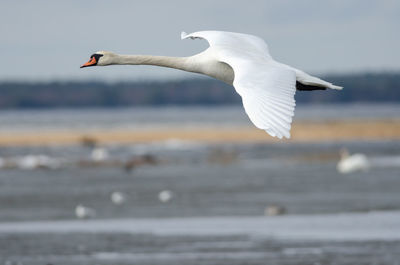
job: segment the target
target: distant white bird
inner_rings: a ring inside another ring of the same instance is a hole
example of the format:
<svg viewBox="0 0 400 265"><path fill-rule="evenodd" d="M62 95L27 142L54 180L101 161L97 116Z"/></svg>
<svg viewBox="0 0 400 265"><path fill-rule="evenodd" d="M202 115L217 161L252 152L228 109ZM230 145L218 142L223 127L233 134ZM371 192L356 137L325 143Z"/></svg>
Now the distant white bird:
<svg viewBox="0 0 400 265"><path fill-rule="evenodd" d="M117 205L121 205L121 204L125 203L126 199L126 195L125 194L121 192L115 191L114 193L113 191L110 197L111 201L115 204Z"/></svg>
<svg viewBox="0 0 400 265"><path fill-rule="evenodd" d="M109 154L106 148L97 147L93 149L90 156L93 161L103 161L109 158Z"/></svg>
<svg viewBox="0 0 400 265"><path fill-rule="evenodd" d="M338 162L337 167L338 172L343 173L341 174L346 174L358 171L365 171L369 170L370 166L370 164L367 158L364 154L357 153L352 155L350 155L347 149L342 149L340 153L341 157L340 161Z"/></svg>
<svg viewBox="0 0 400 265"><path fill-rule="evenodd" d="M49 157L45 155L28 155L17 158L17 159L16 163L18 168L26 170L29 170L39 168L50 168L55 169L59 167L60 167L61 163L60 161L54 158Z"/></svg>
<svg viewBox="0 0 400 265"><path fill-rule="evenodd" d="M96 211L94 209L84 206L81 204L80 204L76 206L75 210L75 214L77 218L82 219L94 218L96 215Z"/></svg>
<svg viewBox="0 0 400 265"><path fill-rule="evenodd" d="M173 192L169 190L165 190L161 191L158 195L159 200L164 203L165 203L171 200L173 196Z"/></svg>
<svg viewBox="0 0 400 265"><path fill-rule="evenodd" d="M266 43L258 37L246 34L218 31L202 31L189 34L182 32L181 39L194 39L198 38L207 40L210 47L201 53L187 57L175 57L140 55L121 55L105 51L99 51L90 56L90 60L80 67L115 65L153 65L173 68L208 75L234 86L237 93L241 96L246 113L255 126L264 130L272 136L290 138L290 131L292 119L294 115L295 101L294 97L296 90L313 90L338 89L343 88L307 74L302 71L276 61L271 57Z"/></svg>

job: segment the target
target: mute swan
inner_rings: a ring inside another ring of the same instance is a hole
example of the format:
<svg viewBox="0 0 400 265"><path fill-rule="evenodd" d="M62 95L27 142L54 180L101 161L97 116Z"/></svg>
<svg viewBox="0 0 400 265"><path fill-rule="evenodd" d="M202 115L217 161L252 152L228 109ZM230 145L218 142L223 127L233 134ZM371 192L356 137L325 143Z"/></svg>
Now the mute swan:
<svg viewBox="0 0 400 265"><path fill-rule="evenodd" d="M108 159L109 155L109 154L106 148L97 147L93 149L90 156L93 161L97 161L98 162L103 161Z"/></svg>
<svg viewBox="0 0 400 265"><path fill-rule="evenodd" d="M96 211L94 209L84 206L80 204L76 206L75 210L75 214L77 218L82 219L94 218L96 215Z"/></svg>
<svg viewBox="0 0 400 265"><path fill-rule="evenodd" d="M168 190L164 190L160 192L159 191L158 197L161 202L166 203L170 201L173 197L174 195L172 191Z"/></svg>
<svg viewBox="0 0 400 265"><path fill-rule="evenodd" d="M114 192L110 195L111 202L112 201L114 204L119 205L123 205L121 204L125 203L126 199L126 195L125 194L121 192L116 191Z"/></svg>
<svg viewBox="0 0 400 265"><path fill-rule="evenodd" d="M40 168L56 169L60 167L62 162L54 158L49 157L45 155L27 155L17 159L16 164L18 168L26 170L30 170Z"/></svg>
<svg viewBox="0 0 400 265"><path fill-rule="evenodd" d="M182 32L181 39L204 39L209 42L210 47L201 53L187 57L175 57L140 55L121 55L105 51L100 51L93 54L88 62L80 67L115 65L153 65L172 68L203 74L210 76L234 86L237 93L241 96L246 113L255 126L264 130L272 136L280 138L284 137L289 138L292 119L294 115L295 102L294 95L296 90L312 90L339 89L343 88L307 74L302 71L276 61L270 56L267 45L260 37L238 33L218 31L202 31L189 34Z"/></svg>
<svg viewBox="0 0 400 265"><path fill-rule="evenodd" d="M358 153L350 155L350 154L347 149L341 149L340 154L341 158L337 165L337 169L339 173L344 174L346 174L358 171L365 171L369 170L370 166L370 164L367 158L364 154Z"/></svg>

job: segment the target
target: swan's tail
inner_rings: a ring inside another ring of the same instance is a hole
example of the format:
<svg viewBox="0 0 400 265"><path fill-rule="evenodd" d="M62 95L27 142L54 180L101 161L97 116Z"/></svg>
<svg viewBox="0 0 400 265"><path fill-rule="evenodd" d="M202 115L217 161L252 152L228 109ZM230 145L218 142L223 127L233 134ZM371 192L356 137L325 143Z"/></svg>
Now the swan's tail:
<svg viewBox="0 0 400 265"><path fill-rule="evenodd" d="M328 88L331 89L342 90L343 88L344 87L334 85L331 83L310 75L300 70L293 68L293 69L296 73L296 81L297 79L296 86L297 90L306 90L304 91L313 90L324 90Z"/></svg>

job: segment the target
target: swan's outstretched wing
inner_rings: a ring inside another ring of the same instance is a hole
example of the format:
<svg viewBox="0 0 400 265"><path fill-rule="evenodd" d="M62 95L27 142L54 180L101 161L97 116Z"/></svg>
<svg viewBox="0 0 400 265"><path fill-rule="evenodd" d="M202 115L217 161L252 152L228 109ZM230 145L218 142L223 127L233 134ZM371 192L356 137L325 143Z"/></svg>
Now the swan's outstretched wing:
<svg viewBox="0 0 400 265"><path fill-rule="evenodd" d="M182 33L182 38L202 38L208 41L213 52L219 61L229 64L234 71L234 79L233 84L236 90L241 96L245 110L249 117L256 127L264 130L272 136L290 138L290 130L295 104L294 96L296 89L296 74L290 67L276 62L270 57L267 46L263 40L257 37L251 35L216 31L204 31L188 34Z"/></svg>
<svg viewBox="0 0 400 265"><path fill-rule="evenodd" d="M194 39L198 38L207 40L211 47L216 47L220 46L225 47L235 47L241 49L243 53L247 50L259 53L259 54L268 58L271 58L269 52L267 44L260 38L256 36L245 34L229 32L217 31L202 31L189 34L182 32L180 37L183 39L189 38Z"/></svg>

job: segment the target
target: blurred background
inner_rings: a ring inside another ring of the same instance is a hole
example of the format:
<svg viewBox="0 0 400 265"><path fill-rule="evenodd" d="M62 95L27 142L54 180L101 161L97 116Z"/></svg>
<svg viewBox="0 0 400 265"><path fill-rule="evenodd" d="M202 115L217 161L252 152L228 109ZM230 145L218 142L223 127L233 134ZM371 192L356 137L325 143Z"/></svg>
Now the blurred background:
<svg viewBox="0 0 400 265"><path fill-rule="evenodd" d="M0 80L0 264L266 264L399 264L400 256L400 60L399 46L400 5L398 1L233 1L152 1L0 1L1 68ZM298 91L295 96L297 105L290 140L278 140L255 128L244 113L240 97L233 88L219 81L186 72L150 66L123 66L79 68L95 51L106 50L124 54L141 54L187 56L200 52L208 46L205 41L180 40L180 31L192 32L200 30L223 30L258 35L267 42L273 58L344 87L342 91Z"/></svg>

